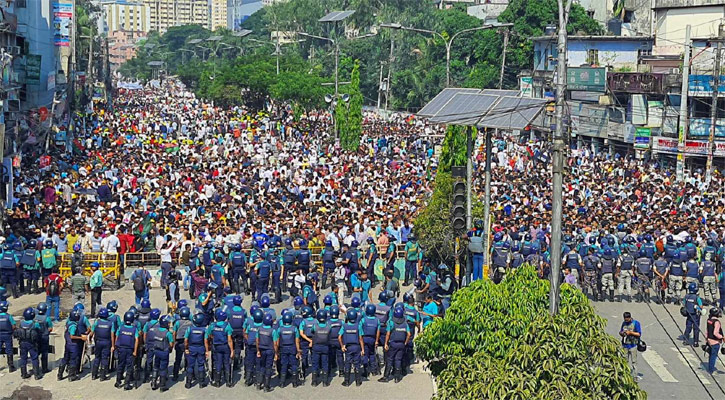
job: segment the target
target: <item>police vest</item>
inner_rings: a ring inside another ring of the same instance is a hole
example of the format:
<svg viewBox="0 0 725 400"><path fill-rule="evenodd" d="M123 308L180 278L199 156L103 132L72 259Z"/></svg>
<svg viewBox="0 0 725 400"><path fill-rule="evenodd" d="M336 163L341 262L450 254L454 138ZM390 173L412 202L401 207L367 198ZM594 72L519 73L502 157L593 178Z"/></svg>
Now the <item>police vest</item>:
<svg viewBox="0 0 725 400"><path fill-rule="evenodd" d="M584 261L585 270L590 271L594 271L597 269L598 259L597 257L593 256L589 256L585 257L583 261ZM604 262L603 260L602 263Z"/></svg>
<svg viewBox="0 0 725 400"><path fill-rule="evenodd" d="M381 327L385 327L388 321L389 313L391 307L386 305L385 305L378 304L374 306L376 307L375 315L378 320Z"/></svg>
<svg viewBox="0 0 725 400"><path fill-rule="evenodd" d="M338 319L330 319L328 323L329 323L330 328L331 332L329 339L330 345L335 346L336 344L339 348L338 335L339 331L342 326L342 321Z"/></svg>
<svg viewBox="0 0 725 400"><path fill-rule="evenodd" d="M149 329L147 329L144 339L145 341L145 346L147 349L151 349L154 345L156 338L157 335L158 337L159 330L158 332L159 326L157 320L156 323L152 325L152 321L151 323L150 321L148 325Z"/></svg>
<svg viewBox="0 0 725 400"><path fill-rule="evenodd" d="M655 252L655 246L651 243L645 243L642 247L643 250L645 254L648 258L652 258Z"/></svg>
<svg viewBox="0 0 725 400"><path fill-rule="evenodd" d="M666 261L661 259L656 261L655 261L654 265L658 273L659 272L662 276L666 273L667 268L669 267L669 263Z"/></svg>
<svg viewBox="0 0 725 400"><path fill-rule="evenodd" d="M390 334L390 341L397 343L403 343L407 338L408 331L408 327L405 321L401 320L402 321L394 321L393 331Z"/></svg>
<svg viewBox="0 0 725 400"><path fill-rule="evenodd" d="M270 263L267 261L261 261L258 265L258 278L262 280L266 280L269 279L270 271Z"/></svg>
<svg viewBox="0 0 725 400"><path fill-rule="evenodd" d="M642 274L649 276L651 275L652 265L651 261L649 258L641 257L642 258L638 258L636 262L637 266L637 270Z"/></svg>
<svg viewBox="0 0 725 400"><path fill-rule="evenodd" d="M323 326L318 323L315 326L315 330L313 338L313 345L329 345L329 339L331 328L329 324Z"/></svg>
<svg viewBox="0 0 725 400"><path fill-rule="evenodd" d="M37 343L39 339L40 335L39 331L36 327L34 320L28 321L24 320L19 323L17 328L15 332L16 336L20 342L24 342Z"/></svg>
<svg viewBox="0 0 725 400"><path fill-rule="evenodd" d="M214 345L223 345L228 343L226 329L228 325L226 322L218 322L213 325L212 332L212 341Z"/></svg>
<svg viewBox="0 0 725 400"><path fill-rule="evenodd" d="M15 270L16 266L15 255L10 251L6 251L2 254L2 258L0 260L0 268L5 269L11 270Z"/></svg>
<svg viewBox="0 0 725 400"><path fill-rule="evenodd" d="M292 249L287 248L284 252L283 258L285 266L290 267L294 266L295 260L295 253L293 249Z"/></svg>
<svg viewBox="0 0 725 400"><path fill-rule="evenodd" d="M665 257L668 258L674 258L678 256L678 250L676 246L669 244L665 246Z"/></svg>
<svg viewBox="0 0 725 400"><path fill-rule="evenodd" d="M293 318L293 325L297 328L299 328L300 325L303 320L303 317L300 311L296 309L294 309L293 312L294 313Z"/></svg>
<svg viewBox="0 0 725 400"><path fill-rule="evenodd" d="M356 249L354 248L352 249L351 250L351 256L349 263L349 267L351 271L356 271L359 267L358 257L359 255Z"/></svg>
<svg viewBox="0 0 725 400"><path fill-rule="evenodd" d="M404 311L408 325L412 335L415 331L414 330L416 325L416 321L418 321L420 313L414 308L410 307L407 305L404 306Z"/></svg>
<svg viewBox="0 0 725 400"><path fill-rule="evenodd" d="M168 329L162 328L156 326L151 330L155 330L154 335L153 348L158 351L170 351L170 342L168 338Z"/></svg>
<svg viewBox="0 0 725 400"><path fill-rule="evenodd" d="M236 333L242 332L245 319L246 319L246 313L243 309L235 310L234 307L229 311L229 323L233 331Z"/></svg>
<svg viewBox="0 0 725 400"><path fill-rule="evenodd" d="M379 323L377 318L369 317L365 316L363 320L363 336L375 338L378 332L379 327Z"/></svg>
<svg viewBox="0 0 725 400"><path fill-rule="evenodd" d="M190 258L189 261L189 270L192 271L196 270L196 269L198 265L198 258Z"/></svg>
<svg viewBox="0 0 725 400"><path fill-rule="evenodd" d="M198 347L203 347L205 338L205 330L203 327L193 326L189 329L188 339L187 337L189 347L195 346Z"/></svg>
<svg viewBox="0 0 725 400"><path fill-rule="evenodd" d="M515 253L512 257L511 262L511 268L515 269L516 268L523 264L524 260L524 259L523 255L519 253Z"/></svg>
<svg viewBox="0 0 725 400"><path fill-rule="evenodd" d="M175 335L175 339L178 341L183 341L185 334L187 330L192 324L190 320L185 319L181 319L178 323L177 329Z"/></svg>
<svg viewBox="0 0 725 400"><path fill-rule="evenodd" d="M323 258L322 256L323 263L330 264L334 263L334 250L331 248L325 248L324 251Z"/></svg>
<svg viewBox="0 0 725 400"><path fill-rule="evenodd" d="M354 322L352 323L347 322L342 325L343 332L342 339L343 343L347 346L354 345L359 345L359 336L360 332L358 324Z"/></svg>
<svg viewBox="0 0 725 400"><path fill-rule="evenodd" d="M86 323L88 320L84 317L86 316L81 316L80 320L77 323L78 331L78 335L80 335L84 334L88 331L88 327Z"/></svg>
<svg viewBox="0 0 725 400"><path fill-rule="evenodd" d="M140 325L140 328L143 329L150 319L150 310L148 311L143 311L139 312L137 319Z"/></svg>
<svg viewBox="0 0 725 400"><path fill-rule="evenodd" d="M127 349L133 349L135 345L136 336L137 330L135 326L129 326L124 324L119 328L117 337L116 338L116 347Z"/></svg>
<svg viewBox="0 0 725 400"><path fill-rule="evenodd" d="M671 266L670 269L670 275L673 276L677 276L681 277L684 276L684 271L681 263L676 261L674 261Z"/></svg>
<svg viewBox="0 0 725 400"><path fill-rule="evenodd" d="M614 271L615 265L615 260L610 257L605 257L601 259L601 270L602 274L606 274L615 272Z"/></svg>
<svg viewBox="0 0 725 400"><path fill-rule="evenodd" d="M113 325L112 321L108 320L98 319L96 325L94 332L94 336L96 341L110 342Z"/></svg>
<svg viewBox="0 0 725 400"><path fill-rule="evenodd" d="M247 345L253 346L257 344L256 343L257 334L261 326L255 323L249 323L247 329Z"/></svg>
<svg viewBox="0 0 725 400"><path fill-rule="evenodd" d="M573 253L569 253L568 255L567 253L566 263L566 267L567 267L573 270L576 269L577 271L580 267L579 262L579 255Z"/></svg>
<svg viewBox="0 0 725 400"><path fill-rule="evenodd" d="M205 250L202 254L202 261L204 265L208 267L212 265L212 255L210 250Z"/></svg>
<svg viewBox="0 0 725 400"><path fill-rule="evenodd" d="M707 261L715 261L716 255L716 250L714 247L708 246L704 249L703 259Z"/></svg>
<svg viewBox="0 0 725 400"><path fill-rule="evenodd" d="M696 313L696 309L698 296L695 294L687 294L684 300L685 304L685 308L688 314L693 315Z"/></svg>
<svg viewBox="0 0 725 400"><path fill-rule="evenodd" d="M699 278L699 266L697 262L691 260L686 263L687 275L688 278Z"/></svg>
<svg viewBox="0 0 725 400"><path fill-rule="evenodd" d="M501 248L495 248L494 250L493 263L496 266L501 267L505 267L507 264L509 251L507 249Z"/></svg>
<svg viewBox="0 0 725 400"><path fill-rule="evenodd" d="M48 339L50 334L49 330L49 326L47 320L47 315L36 314L34 321L40 326L41 336L44 339Z"/></svg>
<svg viewBox="0 0 725 400"><path fill-rule="evenodd" d="M302 249L297 253L296 258L297 262L300 268L308 268L310 263L310 253L308 249Z"/></svg>
<svg viewBox="0 0 725 400"><path fill-rule="evenodd" d="M696 256L697 252L697 248L696 246L692 244L688 244L687 246L686 244L686 249L688 258L693 258Z"/></svg>
<svg viewBox="0 0 725 400"><path fill-rule="evenodd" d="M712 276L714 277L716 273L716 266L714 262L707 260L702 262L703 272L703 276Z"/></svg>
<svg viewBox="0 0 725 400"><path fill-rule="evenodd" d="M531 242L527 241L524 241L521 247L521 253L525 256L529 256L527 255L531 254L532 250Z"/></svg>
<svg viewBox="0 0 725 400"><path fill-rule="evenodd" d="M295 326L291 325L283 325L279 328L280 342L280 346L288 348L295 347L296 334L296 330Z"/></svg>
<svg viewBox="0 0 725 400"><path fill-rule="evenodd" d="M269 326L263 326L258 330L259 348L261 350L272 350L274 347L273 335L274 329Z"/></svg>
<svg viewBox="0 0 725 400"><path fill-rule="evenodd" d="M233 268L236 269L241 269L245 268L246 264L245 262L244 255L240 252L235 252L233 253L232 254L231 263Z"/></svg>
<svg viewBox="0 0 725 400"><path fill-rule="evenodd" d="M22 254L20 261L21 264L27 266L35 266L35 265L37 261L36 254L36 250L32 249L26 249Z"/></svg>
<svg viewBox="0 0 725 400"><path fill-rule="evenodd" d="M631 254L624 254L623 256L622 254L620 269L623 270L632 270L633 265L635 260L634 259Z"/></svg>

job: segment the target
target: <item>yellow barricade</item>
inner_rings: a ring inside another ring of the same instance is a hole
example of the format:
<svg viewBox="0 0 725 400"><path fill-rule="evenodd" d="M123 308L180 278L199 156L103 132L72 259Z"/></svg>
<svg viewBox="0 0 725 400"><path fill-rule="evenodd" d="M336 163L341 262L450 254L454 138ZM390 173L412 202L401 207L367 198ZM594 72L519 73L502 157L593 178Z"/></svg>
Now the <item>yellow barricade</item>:
<svg viewBox="0 0 725 400"><path fill-rule="evenodd" d="M83 275L92 275L91 264L93 262L98 262L100 266L99 269L102 271L104 278L110 277L116 280L120 279L120 266L118 254L94 253L83 253L84 258L83 263ZM73 253L60 253L61 258L59 272L63 278L67 278L72 275L71 262Z"/></svg>

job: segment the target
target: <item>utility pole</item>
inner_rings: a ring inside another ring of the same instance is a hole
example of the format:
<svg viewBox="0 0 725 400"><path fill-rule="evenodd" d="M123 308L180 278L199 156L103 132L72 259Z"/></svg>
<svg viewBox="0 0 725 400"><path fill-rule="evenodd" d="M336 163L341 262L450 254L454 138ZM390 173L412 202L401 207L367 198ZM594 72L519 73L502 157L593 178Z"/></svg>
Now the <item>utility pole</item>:
<svg viewBox="0 0 725 400"><path fill-rule="evenodd" d="M509 35L509 31L508 28L504 28L503 49L502 56L502 60L499 80L498 89L502 89L504 73L505 66L506 60L506 52L508 44Z"/></svg>
<svg viewBox="0 0 725 400"><path fill-rule="evenodd" d="M486 153L484 175L485 183L484 196L485 194L484 209L484 230L485 234L484 241L484 260L483 265L485 266L489 265L490 259L490 254L489 250L491 234L490 229L491 226L490 221L490 203L491 193L490 189L491 179L491 164L492 152L491 145L492 142L490 128L485 128L485 151Z"/></svg>
<svg viewBox="0 0 725 400"><path fill-rule="evenodd" d="M93 56L93 38L92 31L91 29L91 33L89 36L85 36L89 39L89 46L88 63L86 75L87 80L86 83L88 84L92 84L92 78L93 72L92 70L93 66L92 62Z"/></svg>
<svg viewBox="0 0 725 400"><path fill-rule="evenodd" d="M687 101L688 97L690 58L691 46L690 40L691 30L691 26L687 25L685 34L684 55L684 59L682 71L681 101L679 117L678 144L678 152L676 168L676 180L681 183L684 179L684 148L686 135L688 131L688 108Z"/></svg>
<svg viewBox="0 0 725 400"><path fill-rule="evenodd" d="M713 157L716 149L715 138L717 122L718 87L720 83L721 55L724 25L720 23L719 28L717 46L715 56L715 63L713 75L712 92L711 119L711 126L708 144L708 154L705 173L706 173L705 179L707 186L711 181L713 166Z"/></svg>
<svg viewBox="0 0 725 400"><path fill-rule="evenodd" d="M551 277L550 300L550 314L554 315L558 314L560 300L559 291L561 263L562 259L561 250L562 226L562 200L563 182L564 154L566 147L564 139L564 114L566 90L566 74L567 24L572 0L566 0L566 6L563 0L558 0L559 23L558 40L558 56L556 86L556 123L553 141L553 161L552 170L553 174L551 236Z"/></svg>
<svg viewBox="0 0 725 400"><path fill-rule="evenodd" d="M381 105L381 100L383 88L383 83L382 79L383 73L383 64L381 61L380 65L379 80L379 87L377 101L377 105L376 107L379 112Z"/></svg>
<svg viewBox="0 0 725 400"><path fill-rule="evenodd" d="M388 65L387 78L385 94L385 103L384 107L387 112L391 88L391 80L392 68L395 57L394 56L394 50L395 46L393 37L391 32L390 49L389 60Z"/></svg>

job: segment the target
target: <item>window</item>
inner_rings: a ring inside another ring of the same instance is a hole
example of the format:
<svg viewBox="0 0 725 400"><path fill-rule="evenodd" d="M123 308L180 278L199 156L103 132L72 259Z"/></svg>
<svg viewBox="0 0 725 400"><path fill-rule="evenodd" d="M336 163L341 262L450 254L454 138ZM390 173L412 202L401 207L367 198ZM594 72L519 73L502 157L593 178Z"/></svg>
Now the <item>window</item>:
<svg viewBox="0 0 725 400"><path fill-rule="evenodd" d="M15 6L18 8L27 8L27 0L16 0L16 2Z"/></svg>
<svg viewBox="0 0 725 400"><path fill-rule="evenodd" d="M594 18L595 12L595 10L587 10L586 13L590 18Z"/></svg>
<svg viewBox="0 0 725 400"><path fill-rule="evenodd" d="M625 10L622 23L632 23L635 18L634 11L629 10Z"/></svg>
<svg viewBox="0 0 725 400"><path fill-rule="evenodd" d="M598 49L589 49L587 52L587 63L591 65L599 65L598 53Z"/></svg>
<svg viewBox="0 0 725 400"><path fill-rule="evenodd" d="M642 60L640 59L644 56L647 56L652 54L652 50L650 49L639 49L638 52L638 59Z"/></svg>

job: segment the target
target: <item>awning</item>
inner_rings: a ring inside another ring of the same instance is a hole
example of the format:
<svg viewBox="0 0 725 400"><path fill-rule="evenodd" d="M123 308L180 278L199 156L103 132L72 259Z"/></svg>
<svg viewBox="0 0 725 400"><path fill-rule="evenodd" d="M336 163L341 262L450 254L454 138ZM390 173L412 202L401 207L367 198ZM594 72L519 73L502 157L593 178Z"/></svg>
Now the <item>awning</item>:
<svg viewBox="0 0 725 400"><path fill-rule="evenodd" d="M519 96L519 92L511 90L451 88L446 88L425 106L418 115L429 117L432 122L459 125L508 130L523 130L537 118L546 105L546 99L523 98Z"/></svg>

